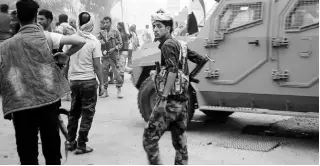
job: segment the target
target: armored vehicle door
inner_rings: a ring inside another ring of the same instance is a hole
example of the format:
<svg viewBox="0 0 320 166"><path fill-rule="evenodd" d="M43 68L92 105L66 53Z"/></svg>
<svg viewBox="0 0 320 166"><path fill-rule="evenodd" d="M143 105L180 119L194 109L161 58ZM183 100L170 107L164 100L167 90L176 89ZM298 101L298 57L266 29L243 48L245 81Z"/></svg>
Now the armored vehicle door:
<svg viewBox="0 0 320 166"><path fill-rule="evenodd" d="M211 18L211 31L208 39L205 43L205 47L209 48L210 57L216 61L211 64L209 71L205 74L207 79L213 84L228 85L233 85L241 83L246 78L253 74L267 62L268 52L268 43L270 14L272 2L269 0L223 0L219 5ZM232 91L237 91L237 89L232 89ZM243 90L238 88L239 91Z"/></svg>
<svg viewBox="0 0 320 166"><path fill-rule="evenodd" d="M319 0L279 0L274 2L275 4L274 13L273 29L272 48L273 46L272 60L276 61L277 65L273 72L273 80L278 83L280 87L289 88L308 88L308 90L303 92L311 92L307 94L313 96L318 96L318 88L317 84L319 80L319 4ZM298 95L307 95L303 93Z"/></svg>

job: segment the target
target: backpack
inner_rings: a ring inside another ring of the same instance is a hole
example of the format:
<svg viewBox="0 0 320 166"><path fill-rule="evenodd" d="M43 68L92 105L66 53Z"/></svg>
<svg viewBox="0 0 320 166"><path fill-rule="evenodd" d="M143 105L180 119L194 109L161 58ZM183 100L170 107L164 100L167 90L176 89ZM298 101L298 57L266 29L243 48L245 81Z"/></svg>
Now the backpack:
<svg viewBox="0 0 320 166"><path fill-rule="evenodd" d="M179 59L178 61L181 66L181 68L179 64L179 67L176 79L174 84L172 88L169 93L169 95L175 95L173 96L185 94L188 90L189 84L189 77L184 73L185 67L186 62L187 64L187 46L185 42L181 41L176 41L179 43L180 47ZM159 69L159 65L158 70L159 71L152 70L150 73L150 77L151 75L153 82L154 80L154 86L156 90L156 93L160 96L162 95L166 84L168 73L164 66ZM159 62L156 63L159 64Z"/></svg>

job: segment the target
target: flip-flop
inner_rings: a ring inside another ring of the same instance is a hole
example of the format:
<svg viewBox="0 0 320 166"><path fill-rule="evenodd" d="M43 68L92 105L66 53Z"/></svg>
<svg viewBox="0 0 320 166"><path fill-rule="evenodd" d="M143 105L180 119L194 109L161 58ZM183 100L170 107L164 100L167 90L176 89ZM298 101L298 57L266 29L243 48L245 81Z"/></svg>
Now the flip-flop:
<svg viewBox="0 0 320 166"><path fill-rule="evenodd" d="M75 152L76 155L88 153L92 152L94 150L92 148L85 146L87 147L78 147Z"/></svg>

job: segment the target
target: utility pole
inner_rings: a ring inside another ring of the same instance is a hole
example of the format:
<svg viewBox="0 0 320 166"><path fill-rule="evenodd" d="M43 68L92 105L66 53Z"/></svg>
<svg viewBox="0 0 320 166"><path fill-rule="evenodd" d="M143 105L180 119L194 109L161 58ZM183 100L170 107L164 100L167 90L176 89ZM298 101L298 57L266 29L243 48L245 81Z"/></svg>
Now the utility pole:
<svg viewBox="0 0 320 166"><path fill-rule="evenodd" d="M127 24L129 22L128 11L128 5L127 7L128 2L129 1L125 0L125 12L126 10L125 14L126 22Z"/></svg>
<svg viewBox="0 0 320 166"><path fill-rule="evenodd" d="M122 18L122 22L124 22L124 11L123 4L123 0L120 0L121 6L121 10Z"/></svg>

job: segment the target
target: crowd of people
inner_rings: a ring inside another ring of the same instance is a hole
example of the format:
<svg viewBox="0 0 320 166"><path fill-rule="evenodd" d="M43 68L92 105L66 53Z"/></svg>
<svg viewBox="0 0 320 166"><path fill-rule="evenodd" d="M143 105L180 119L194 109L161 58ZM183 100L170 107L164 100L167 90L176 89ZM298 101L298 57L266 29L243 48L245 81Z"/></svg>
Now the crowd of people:
<svg viewBox="0 0 320 166"><path fill-rule="evenodd" d="M110 16L105 16L100 22L100 30L99 34L93 34L95 20L94 15L89 12L84 11L77 16L77 20L71 19L65 14L59 15L57 26L53 29L53 13L45 9L38 11L41 6L34 0L18 0L14 11L9 14L9 6L2 3L0 17L0 80L3 111L5 119L13 120L15 132L17 149L21 164L38 165L38 132L40 131L43 153L47 164L61 164L61 160L59 128L59 117L62 97L71 93L71 107L69 112L67 130L67 149L78 154L93 152L93 148L87 146L88 136L96 110L97 97L108 97L108 84L115 82L117 90L117 98L123 98L121 91L124 80L125 67L132 65L132 52L137 51L140 47L135 25L131 25L126 33L125 23L121 22L117 23L117 28L112 28L112 20ZM168 73L165 79L165 85L144 132L143 139L143 145L148 157L149 164L160 164L158 142L164 132L168 129L172 132L172 139L176 154L175 164L187 164L188 158L185 132L188 119L188 93L186 89L189 84L177 85L176 77L181 74L189 75L186 60L188 59L197 64L203 64L205 58L185 47L181 46L177 40L172 37L174 23L172 18L162 11L151 17L155 41L160 41L160 46L162 64ZM146 43L152 42L152 38L149 32L145 32L143 36ZM173 87L184 87L185 89L178 94L171 93Z"/></svg>
<svg viewBox="0 0 320 166"><path fill-rule="evenodd" d="M136 30L136 26L134 24L127 28L125 28L125 24L123 22L119 22L115 30L120 32L120 37L122 38L118 42L122 44L117 54L119 54L119 58L117 63L118 71L115 65L111 65L111 67L105 63L103 63L103 71L105 83L105 87L107 88L108 84L117 84L118 98L123 98L121 91L122 82L119 78L124 79L124 71L129 71L130 73L132 62L132 56L133 52L139 50L140 46L140 42ZM76 24L76 20L67 16L69 15L63 14L58 15L58 22L54 25L52 25L54 20L53 13L50 11L44 9L38 12L37 21L46 31L58 33L64 35L72 35L76 33L77 29ZM17 17L17 11L13 10L10 14L9 12L9 6L3 3L1 10L0 16L2 23L0 29L0 41L7 39L17 33L20 28ZM102 33L107 34L106 28L110 28L111 24L109 25L110 27L106 27L106 25L102 25L103 21L101 20L100 28ZM64 74L67 78L69 66L68 62L64 69ZM100 36L102 34L100 33L94 35L104 44L104 42ZM103 94L99 96L103 98L109 96L107 91ZM62 51L63 47L59 47L58 49L53 49L56 51ZM70 101L70 95L68 95L66 99ZM150 37L150 42L143 41L144 43L148 43L152 42ZM104 38L111 38L105 35L104 35L103 39ZM110 24L112 19L109 16ZM150 33L146 33L150 36ZM104 56L102 59L106 59ZM101 60L105 62L107 60ZM110 79L108 82L108 77Z"/></svg>

